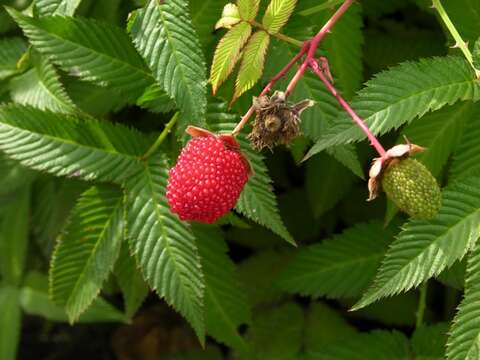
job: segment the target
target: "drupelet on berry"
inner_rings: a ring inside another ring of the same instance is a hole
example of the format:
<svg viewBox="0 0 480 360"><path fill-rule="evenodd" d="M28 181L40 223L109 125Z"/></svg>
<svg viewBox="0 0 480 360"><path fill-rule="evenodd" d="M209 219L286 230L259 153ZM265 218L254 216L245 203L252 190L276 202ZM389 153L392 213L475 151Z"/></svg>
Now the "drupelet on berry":
<svg viewBox="0 0 480 360"><path fill-rule="evenodd" d="M250 175L250 165L240 151L240 146L232 135L217 135L198 128L190 127L186 130L190 135L194 136L181 151L176 164L169 172L166 196L172 212L178 214L181 220L212 223L232 209L235 205Z"/></svg>

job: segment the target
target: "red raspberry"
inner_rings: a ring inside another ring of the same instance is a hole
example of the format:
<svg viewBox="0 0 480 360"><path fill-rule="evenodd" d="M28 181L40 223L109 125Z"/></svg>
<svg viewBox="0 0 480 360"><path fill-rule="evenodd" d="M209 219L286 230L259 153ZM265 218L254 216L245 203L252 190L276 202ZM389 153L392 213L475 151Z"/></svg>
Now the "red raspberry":
<svg viewBox="0 0 480 360"><path fill-rule="evenodd" d="M191 220L206 223L213 223L220 217L232 209L235 205L243 188L248 180L250 169L248 162L241 153L239 145L231 135L216 135L197 128L189 128L188 132L195 137L188 142L178 158L176 164L169 172L166 196L172 212L178 214L182 220Z"/></svg>

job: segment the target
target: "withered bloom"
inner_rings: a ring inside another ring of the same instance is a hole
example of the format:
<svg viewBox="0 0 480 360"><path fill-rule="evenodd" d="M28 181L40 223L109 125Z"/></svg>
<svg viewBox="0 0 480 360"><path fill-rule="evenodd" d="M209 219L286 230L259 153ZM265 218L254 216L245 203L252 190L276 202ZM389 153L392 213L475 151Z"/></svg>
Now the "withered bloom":
<svg viewBox="0 0 480 360"><path fill-rule="evenodd" d="M424 148L414 144L408 143L394 146L386 152L385 156L379 158L375 158L369 171L369 179L368 183L369 195L368 201L375 199L380 191L381 178L386 169L391 165L397 162L402 159L405 159L417 153L424 151Z"/></svg>
<svg viewBox="0 0 480 360"><path fill-rule="evenodd" d="M266 147L270 149L274 146L280 144L287 144L301 133L300 126L300 115L303 110L315 104L312 100L304 100L295 104L288 103L283 92L277 91L270 97L266 96L254 97L253 104L256 114L252 130L248 137L255 149L260 150Z"/></svg>

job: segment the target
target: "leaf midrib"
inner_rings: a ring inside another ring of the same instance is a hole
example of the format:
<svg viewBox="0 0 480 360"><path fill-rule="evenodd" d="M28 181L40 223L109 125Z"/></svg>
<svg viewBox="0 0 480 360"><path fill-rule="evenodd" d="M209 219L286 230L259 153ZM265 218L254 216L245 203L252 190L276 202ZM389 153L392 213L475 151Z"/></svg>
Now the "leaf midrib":
<svg viewBox="0 0 480 360"><path fill-rule="evenodd" d="M367 117L363 119L371 126L373 124L369 124L369 120L380 117L380 114L386 111L389 111L392 107L401 105L405 102L414 100L413 98L417 97L421 97L427 93L441 89L450 87L455 86L463 86L467 84L474 85L475 81L473 78L469 80L464 80L460 82L453 82L437 87L432 87L415 93L411 93L407 96L401 97L396 102L388 104L387 106L375 111ZM329 136L330 140L338 138L344 136L344 134L357 129L354 124L350 124L348 129L336 134ZM376 129L375 134L382 134L386 132L384 129ZM348 141L349 142L356 142L360 141L365 138L365 135L361 134L362 138ZM359 102L368 101L368 99L363 99L358 99ZM429 106L427 110L428 111L433 107ZM459 96L457 100L461 99L463 96ZM346 119L343 115L341 119ZM354 104L354 106L358 104Z"/></svg>
<svg viewBox="0 0 480 360"><path fill-rule="evenodd" d="M451 237L451 233L459 226L460 226L466 222L469 222L471 218L480 215L480 208L476 208L472 213L466 216L462 217L460 221L457 222L441 234L425 248L412 258L398 270L394 276L389 280L378 290L367 298L372 298L374 299L379 298L378 294L392 282L407 268L411 266L414 261L427 252L432 247L438 246L438 243L442 240L438 240L440 239L444 240L448 237ZM468 247L465 247L463 257L468 251ZM470 230L469 236L470 238L471 232ZM383 294L388 294L386 293L382 291ZM380 297L386 296L384 295ZM376 296L373 295L377 294Z"/></svg>
<svg viewBox="0 0 480 360"><path fill-rule="evenodd" d="M143 75L146 79L151 81L152 83L156 83L154 76L143 68L140 68L128 62L122 61L124 60L112 56L106 53L103 53L79 43L73 41L62 37L53 32L49 32L42 27L34 24L27 19L21 19L31 26L35 28L39 29L46 34L54 38L58 41L67 43L71 46L77 47L90 52L99 56L105 58L113 63L117 63L126 65L130 68ZM60 66L65 67L60 63L63 61L56 60L54 59L55 62L59 63ZM53 58L50 54L49 56ZM72 21L74 23L76 22Z"/></svg>
<svg viewBox="0 0 480 360"><path fill-rule="evenodd" d="M169 252L169 257L172 261L176 273L178 278L180 279L179 284L181 287L184 298L189 305L189 306L193 308L193 304L190 300L190 296L185 296L185 294L189 293L188 286L186 286L183 273L179 269L177 262L176 256L172 255L173 252L169 241L169 237L166 231L166 227L163 220L163 216L160 211L161 203L158 198L154 185L153 176L150 171L148 164L145 164L145 171L147 182L151 196L154 206L154 210L159 223L162 234L162 236L165 240L165 249ZM153 285L157 288L156 284ZM167 294L161 294L164 296ZM186 311L183 308L182 311Z"/></svg>
<svg viewBox="0 0 480 360"><path fill-rule="evenodd" d="M179 60L176 47L171 37L169 29L167 25L168 23L165 18L162 8L163 4L158 4L157 2L156 8L159 13L160 19L166 34L167 42L170 46L172 55L175 59L176 65L177 63L177 68L181 74L182 81L184 85L184 90L185 88L189 95L187 98L191 99L195 99L196 97L192 90L193 86L186 86L189 82L185 80L189 78L185 76L185 65Z"/></svg>
<svg viewBox="0 0 480 360"><path fill-rule="evenodd" d="M113 219L116 217L118 208L122 206L122 196L119 196L116 202L116 204L112 207L112 211L104 225L92 250L90 254L83 267L83 269L78 277L66 303L66 308L69 309L75 305L71 303L76 299L71 296L75 294L79 285L85 276L86 274L85 270L89 267L92 259L97 252L100 243L105 242L105 234L107 230L113 222ZM94 298L96 297L101 290L101 286L99 286L96 291ZM75 320L81 314L78 314L74 319L73 316L71 320ZM113 267L114 262L113 260L112 265Z"/></svg>
<svg viewBox="0 0 480 360"><path fill-rule="evenodd" d="M77 143L70 139L60 138L49 134L45 134L29 130L23 128L17 127L9 123L4 122L0 120L0 133L1 131L1 126L2 126L30 135L34 134L35 135L46 139L53 142L58 142L90 150L91 151L95 151L102 152L107 154L125 158L126 159L139 163L139 158L135 156L129 154L123 153L116 151L115 152L101 148L95 147L89 145L81 144Z"/></svg>
<svg viewBox="0 0 480 360"><path fill-rule="evenodd" d="M342 269L342 268L360 264L369 262L373 262L375 260L380 260L384 254L383 252L381 253L376 253L375 255L371 255L360 258L352 259L339 263L333 264L332 266L328 266L328 268L324 268L321 270L317 270L313 272L307 272L309 273L303 272L300 276L296 276L293 278L298 279L309 278L315 276L319 276L323 275L334 270ZM289 281L294 281L290 279Z"/></svg>

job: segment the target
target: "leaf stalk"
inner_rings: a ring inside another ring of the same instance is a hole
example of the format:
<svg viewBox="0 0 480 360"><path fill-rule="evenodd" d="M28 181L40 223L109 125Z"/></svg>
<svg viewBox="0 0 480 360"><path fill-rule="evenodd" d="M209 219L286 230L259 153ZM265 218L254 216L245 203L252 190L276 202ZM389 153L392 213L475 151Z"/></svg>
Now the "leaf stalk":
<svg viewBox="0 0 480 360"><path fill-rule="evenodd" d="M474 66L472 53L469 50L467 42L464 41L446 12L440 0L432 0L433 2L432 6L438 13L444 24L452 36L455 41L454 47L458 47L462 52L466 59L469 63L473 69L477 78L480 78L480 71Z"/></svg>
<svg viewBox="0 0 480 360"><path fill-rule="evenodd" d="M166 125L156 140L152 145L142 157L142 160L145 160L149 158L156 151L166 138L177 121L179 116L179 112L176 112Z"/></svg>

